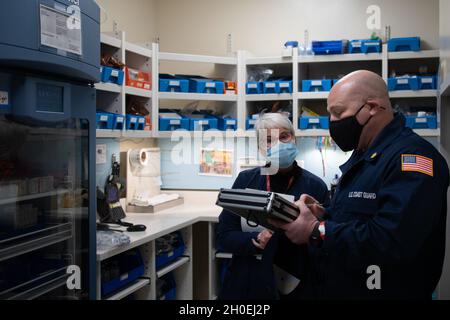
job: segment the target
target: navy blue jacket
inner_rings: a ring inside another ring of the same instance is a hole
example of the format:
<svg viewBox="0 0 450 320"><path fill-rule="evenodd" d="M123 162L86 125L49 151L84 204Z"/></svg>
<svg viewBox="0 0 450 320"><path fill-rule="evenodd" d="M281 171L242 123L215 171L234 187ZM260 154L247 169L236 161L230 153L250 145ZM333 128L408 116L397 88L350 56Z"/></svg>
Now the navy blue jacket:
<svg viewBox="0 0 450 320"><path fill-rule="evenodd" d="M253 299L257 300L276 299L278 295L274 279L273 265L276 258L278 244L283 242L283 252L289 252L289 259L285 260L286 254L281 254L279 266L297 276L302 276L301 266L305 263L305 257L303 253L307 254L307 248L298 247L290 243L282 232L276 232L263 252L254 246L251 239L256 239L258 232L242 232L241 217L225 210L221 213L217 230L217 242L219 250L225 252L233 254L233 258L225 276L219 299L224 300L246 300ZM306 193L312 195L322 202L327 202L328 192L326 185L322 180L305 170L298 168L295 182L287 193L294 196L297 201L301 195ZM233 185L233 189L244 189L248 188L260 190L266 190L266 176L261 176L261 169L257 168L241 172ZM254 256L262 253L262 260L258 260Z"/></svg>
<svg viewBox="0 0 450 320"><path fill-rule="evenodd" d="M430 299L437 285L441 275L445 250L447 202L447 192L449 184L449 169L445 160L432 145L405 126L405 118L401 115L396 115L394 120L384 129L365 153L355 152L346 164L341 167L343 175L335 195L327 211L328 215L325 226L326 237L320 248L310 245L311 257L309 268L313 271L308 279L304 294L305 298L410 299ZM368 272L368 268L374 265L380 268L381 290L368 290L367 282L373 271Z"/></svg>

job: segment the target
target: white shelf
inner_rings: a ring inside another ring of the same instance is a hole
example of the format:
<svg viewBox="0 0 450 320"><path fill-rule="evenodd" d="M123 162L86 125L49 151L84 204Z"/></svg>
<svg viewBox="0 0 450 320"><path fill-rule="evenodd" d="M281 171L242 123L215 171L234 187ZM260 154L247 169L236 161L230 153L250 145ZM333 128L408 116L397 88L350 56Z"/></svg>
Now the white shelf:
<svg viewBox="0 0 450 320"><path fill-rule="evenodd" d="M293 100L293 94L248 94L250 95L246 95L246 101L268 101L289 100Z"/></svg>
<svg viewBox="0 0 450 320"><path fill-rule="evenodd" d="M320 99L328 99L330 92L299 92L295 94L296 98L297 99L301 100Z"/></svg>
<svg viewBox="0 0 450 320"><path fill-rule="evenodd" d="M408 90L400 91L402 90L398 91L393 91L389 92L391 98L410 98L431 97L437 97L438 95L438 91L436 90L418 90L416 91L412 90Z"/></svg>
<svg viewBox="0 0 450 320"><path fill-rule="evenodd" d="M188 93L166 92L159 92L159 99L170 100L184 100L207 101L227 101L236 102L238 98L237 95L215 94L208 94Z"/></svg>
<svg viewBox="0 0 450 320"><path fill-rule="evenodd" d="M142 97L147 98L151 98L152 96L152 91L143 89L135 88L136 87L125 86L124 88L125 94L130 95Z"/></svg>
<svg viewBox="0 0 450 320"><path fill-rule="evenodd" d="M299 137L329 137L330 135L330 134L329 130L317 129L310 129L308 130L296 130L296 136Z"/></svg>
<svg viewBox="0 0 450 320"><path fill-rule="evenodd" d="M190 259L189 257L182 257L178 259L175 262L160 270L156 272L158 278L160 278L187 263L191 260Z"/></svg>
<svg viewBox="0 0 450 320"><path fill-rule="evenodd" d="M296 136L299 137L328 137L331 135L330 134L329 130L315 129L311 129L309 130L296 130ZM422 137L439 137L441 132L437 129L417 129L413 131L415 132Z"/></svg>
<svg viewBox="0 0 450 320"><path fill-rule="evenodd" d="M293 58L291 57L286 57L277 56L273 57L250 57L246 59L246 64L249 65L262 65L281 64L292 64L293 62Z"/></svg>
<svg viewBox="0 0 450 320"><path fill-rule="evenodd" d="M118 93L118 94L122 92L122 87L116 84L110 83L96 83L95 86L96 90L101 91L114 93Z"/></svg>
<svg viewBox="0 0 450 320"><path fill-rule="evenodd" d="M177 61L188 62L212 63L214 64L237 65L237 58L233 57L227 57L211 56L201 55L181 54L175 53L159 52L159 60Z"/></svg>
<svg viewBox="0 0 450 320"><path fill-rule="evenodd" d="M134 44L127 42L125 44L125 49L128 53L129 52L148 58L151 58L152 56L152 52L151 48L148 48Z"/></svg>
<svg viewBox="0 0 450 320"><path fill-rule="evenodd" d="M140 130L134 131L128 130L130 131L125 131L122 133L122 137L125 138L152 138L153 136L152 132L150 131Z"/></svg>
<svg viewBox="0 0 450 320"><path fill-rule="evenodd" d="M408 59L414 59L439 58L440 56L440 51L438 50L422 50L424 51L412 52L414 51L400 52L389 52L388 54L388 58L389 60Z"/></svg>
<svg viewBox="0 0 450 320"><path fill-rule="evenodd" d="M113 130L97 129L96 132L96 137L99 138L120 138L122 135L122 130Z"/></svg>
<svg viewBox="0 0 450 320"><path fill-rule="evenodd" d="M63 190L57 190L49 192L41 193L16 197L12 198L0 199L0 205L4 205L6 204L19 202L48 197L60 195L68 193L70 191L65 189Z"/></svg>
<svg viewBox="0 0 450 320"><path fill-rule="evenodd" d="M122 41L110 35L103 33L101 33L101 43L119 49L122 47Z"/></svg>
<svg viewBox="0 0 450 320"><path fill-rule="evenodd" d="M310 63L331 62L343 62L350 61L348 62L357 61L382 61L382 53L371 53L367 54L351 54L329 55L311 55L299 56L298 63Z"/></svg>
<svg viewBox="0 0 450 320"><path fill-rule="evenodd" d="M130 295L146 286L150 284L150 280L148 279L140 279L135 282L119 292L108 298L105 300L120 300Z"/></svg>

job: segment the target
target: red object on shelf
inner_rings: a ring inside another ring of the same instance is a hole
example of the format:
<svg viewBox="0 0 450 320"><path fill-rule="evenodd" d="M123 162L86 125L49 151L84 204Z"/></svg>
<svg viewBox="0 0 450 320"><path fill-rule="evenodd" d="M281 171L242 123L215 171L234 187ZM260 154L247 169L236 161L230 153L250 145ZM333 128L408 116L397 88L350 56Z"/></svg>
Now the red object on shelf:
<svg viewBox="0 0 450 320"><path fill-rule="evenodd" d="M152 73L135 70L127 67L125 69L126 82L126 86L128 86L146 90L151 90L152 88L151 74Z"/></svg>
<svg viewBox="0 0 450 320"><path fill-rule="evenodd" d="M225 81L225 94L229 94L235 92L233 93L237 94L237 83L234 81Z"/></svg>
<svg viewBox="0 0 450 320"><path fill-rule="evenodd" d="M147 116L146 115L146 120L145 129L143 130L147 131L151 131L152 130L152 126L151 115Z"/></svg>

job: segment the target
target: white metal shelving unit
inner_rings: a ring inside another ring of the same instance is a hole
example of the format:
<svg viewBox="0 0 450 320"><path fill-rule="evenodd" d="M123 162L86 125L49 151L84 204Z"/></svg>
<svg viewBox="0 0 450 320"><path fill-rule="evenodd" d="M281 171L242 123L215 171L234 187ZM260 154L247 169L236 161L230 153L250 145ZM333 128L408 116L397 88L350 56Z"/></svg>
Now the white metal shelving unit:
<svg viewBox="0 0 450 320"><path fill-rule="evenodd" d="M139 248L144 264L145 273L142 277L111 295L107 297L102 298L106 300L120 300L132 295L137 300L157 300L157 289L156 284L159 279L171 272L175 278L177 294L176 300L193 300L193 244L192 225L183 228L178 230L182 235L185 246L185 251L183 256L171 263L158 270L156 268L156 254L155 239L141 244L128 250ZM122 252L105 255L97 259L97 300L102 299L101 292L101 264L106 260ZM168 230L165 234L171 233Z"/></svg>
<svg viewBox="0 0 450 320"><path fill-rule="evenodd" d="M114 53L115 57L134 67L152 72L152 91L101 83L96 85L100 99L106 101L106 111L119 112L125 114L127 97L133 97L144 102L151 113L152 121L152 132L117 132L109 130L97 130L97 138L171 138L172 132L158 132L160 101L172 101L175 106L178 102L191 101L209 101L225 105L221 109L232 108L238 120L238 127L241 131L235 133L234 137L254 137L252 132L245 132L246 119L254 105L264 102L291 101L293 106L293 123L297 129L302 102L327 100L329 92L301 92L300 87L301 81L305 79L303 75L302 69L325 63L333 67L348 63L363 67L367 64L372 65L387 82L389 71L389 64L397 61L406 60L437 59L439 55L439 50L427 50L416 52L387 52L387 45L383 45L383 53L330 55L326 56L299 56L295 49L293 56L288 58L279 56L265 57L255 57L244 51L238 51L235 57L226 57L160 52L158 43L145 46L132 44L126 41L124 32L118 32L114 34L101 34L102 49ZM238 95L159 92L159 82L160 64L165 61L184 63L191 63L214 64L217 76L236 81L238 85ZM259 66L268 66L292 76L294 93L290 94L271 94L247 95L245 86L249 68ZM437 98L439 90L422 90L418 91L395 91L390 93L392 99L426 98ZM308 137L329 136L328 130L298 130L296 134L300 137ZM438 130L416 130L420 134L426 136L438 136ZM441 84L444 87L449 84Z"/></svg>

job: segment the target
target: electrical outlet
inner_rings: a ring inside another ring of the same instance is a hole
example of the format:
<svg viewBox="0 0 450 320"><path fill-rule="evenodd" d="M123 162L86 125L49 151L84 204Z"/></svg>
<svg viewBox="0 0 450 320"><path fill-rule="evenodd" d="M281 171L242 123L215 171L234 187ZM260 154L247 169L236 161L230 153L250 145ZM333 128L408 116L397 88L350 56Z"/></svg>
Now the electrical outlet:
<svg viewBox="0 0 450 320"><path fill-rule="evenodd" d="M107 149L106 145L97 145L96 148L96 164L105 164L107 163L106 158L107 154L106 156Z"/></svg>

